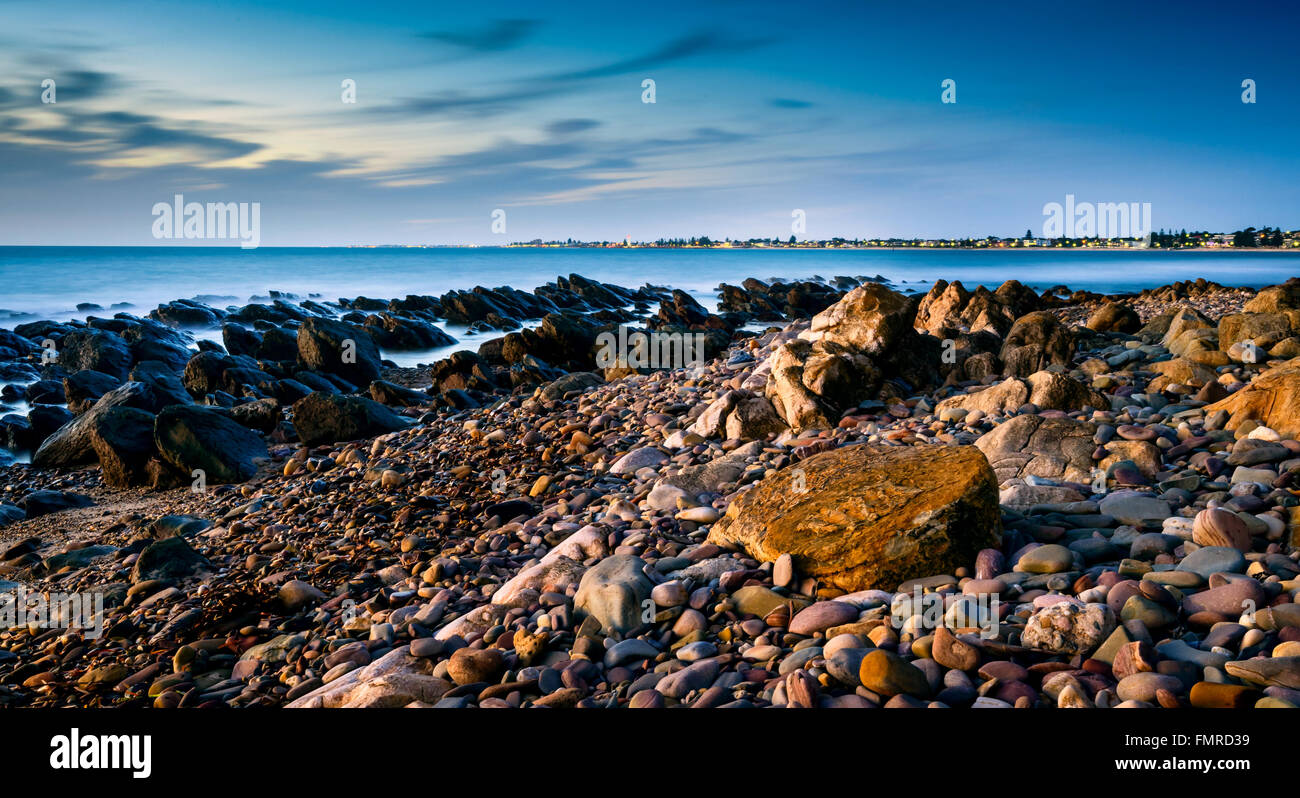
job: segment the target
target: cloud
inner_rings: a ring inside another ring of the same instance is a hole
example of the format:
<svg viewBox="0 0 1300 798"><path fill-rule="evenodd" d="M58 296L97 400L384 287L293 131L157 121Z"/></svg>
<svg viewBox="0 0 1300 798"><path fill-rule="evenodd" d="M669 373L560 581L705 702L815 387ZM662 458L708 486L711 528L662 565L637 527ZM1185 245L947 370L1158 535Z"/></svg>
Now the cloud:
<svg viewBox="0 0 1300 798"><path fill-rule="evenodd" d="M721 54L743 52L765 45L771 41L766 39L739 40L726 38L710 31L703 31L677 38L646 54L616 61L592 68L553 75L550 79L560 81L578 81L626 74L664 66L688 58L708 54Z"/></svg>
<svg viewBox="0 0 1300 798"><path fill-rule="evenodd" d="M122 150L134 150L158 148L194 148L203 152L204 156L216 160L232 159L253 153L263 149L260 144L180 129L163 127L147 120L119 129L118 141Z"/></svg>
<svg viewBox="0 0 1300 798"><path fill-rule="evenodd" d="M546 74L520 80L513 87L476 94L454 91L446 91L421 97L406 98L381 110L391 113L413 115L459 114L479 116L497 115L520 110L538 101L576 93L586 84L597 79L647 71L666 66L685 59L710 54L721 55L748 51L768 44L771 39L734 39L711 32L699 32L675 39L647 53L584 69Z"/></svg>
<svg viewBox="0 0 1300 798"><path fill-rule="evenodd" d="M10 87L0 87L0 108L39 105L44 88L41 83L47 78L55 80L56 100L58 104L81 103L102 98L111 94L126 85L120 78L105 72L45 65L33 73L24 86L22 80L16 87L11 82Z"/></svg>
<svg viewBox="0 0 1300 798"><path fill-rule="evenodd" d="M487 27L472 31L454 32L428 32L419 35L423 38L448 44L477 52L497 52L507 50L518 46L540 26L540 21L535 19L503 19L493 21Z"/></svg>
<svg viewBox="0 0 1300 798"><path fill-rule="evenodd" d="M813 103L801 100L788 98L773 98L769 103L772 107L786 109L804 109L812 107Z"/></svg>
<svg viewBox="0 0 1300 798"><path fill-rule="evenodd" d="M48 77L56 81L57 103L82 102L103 97L121 87L122 81L109 73L89 70L77 70L66 72L52 70Z"/></svg>
<svg viewBox="0 0 1300 798"><path fill-rule="evenodd" d="M63 125L28 126L15 116L0 115L0 130L6 130L14 143L31 147L51 147L58 149L61 145L76 146L76 159L90 163L99 159L127 154L138 155L159 150L184 151L191 154L187 161L221 161L249 155L262 149L262 145L195 126L179 127L159 117L123 111L89 112L65 105L61 86L58 103L45 106Z"/></svg>
<svg viewBox="0 0 1300 798"><path fill-rule="evenodd" d="M714 145L734 144L754 139L752 135L733 132L711 127L699 127L690 132L690 134L679 138L653 138L634 146L647 150L673 150L695 148Z"/></svg>
<svg viewBox="0 0 1300 798"><path fill-rule="evenodd" d="M389 106L377 109L382 112L405 115L462 114L480 116L496 115L516 110L531 102L563 93L566 89L556 86L545 89L533 86L506 90L476 95L455 91L447 91L421 97L407 98Z"/></svg>
<svg viewBox="0 0 1300 798"><path fill-rule="evenodd" d="M574 118L555 121L549 124L546 129L550 133L557 136L574 134L587 131L597 127L602 123L597 120L586 118Z"/></svg>

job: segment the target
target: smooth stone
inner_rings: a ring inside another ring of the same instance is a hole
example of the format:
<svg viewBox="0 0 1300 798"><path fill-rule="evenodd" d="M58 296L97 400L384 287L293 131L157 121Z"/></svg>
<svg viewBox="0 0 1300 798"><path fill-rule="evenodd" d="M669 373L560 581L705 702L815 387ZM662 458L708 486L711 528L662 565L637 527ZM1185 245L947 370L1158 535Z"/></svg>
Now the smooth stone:
<svg viewBox="0 0 1300 798"><path fill-rule="evenodd" d="M826 669L829 674L838 681L851 687L861 686L860 671L863 658L873 649L866 647L860 648L845 648L834 651L826 655Z"/></svg>
<svg viewBox="0 0 1300 798"><path fill-rule="evenodd" d="M664 677L653 688L667 697L679 700L683 699L692 691L706 689L716 679L720 670L720 666L716 659L706 659L694 663L676 672Z"/></svg>
<svg viewBox="0 0 1300 798"><path fill-rule="evenodd" d="M930 692L930 685L924 673L918 668L894 653L881 649L872 649L863 657L859 671L860 682L865 688L881 695L893 697L902 694L914 696L928 696Z"/></svg>
<svg viewBox="0 0 1300 798"><path fill-rule="evenodd" d="M1099 503L1101 512L1123 523L1140 528L1145 521L1160 521L1172 515L1172 510L1167 502L1144 495L1125 492L1111 493Z"/></svg>
<svg viewBox="0 0 1300 798"><path fill-rule="evenodd" d="M606 668L613 668L632 661L641 660L653 660L660 654L659 650L645 640L637 638L633 638L618 642L605 651L603 662Z"/></svg>
<svg viewBox="0 0 1300 798"><path fill-rule="evenodd" d="M1116 688L1116 693L1122 701L1137 701L1150 702L1155 701L1157 690L1166 690L1175 694L1181 692L1183 688L1182 683L1177 677L1154 672L1139 672L1127 676L1120 680Z"/></svg>
<svg viewBox="0 0 1300 798"><path fill-rule="evenodd" d="M1015 568L1018 571L1040 574L1058 573L1070 570L1073 566L1074 560L1073 554L1067 547L1056 544L1047 544L1030 550L1022 555L1016 563Z"/></svg>
<svg viewBox="0 0 1300 798"><path fill-rule="evenodd" d="M1245 572L1246 562L1243 553L1233 548L1221 547L1203 547L1187 555L1177 566L1177 570L1194 572L1207 581L1212 574L1221 572L1240 573Z"/></svg>
<svg viewBox="0 0 1300 798"><path fill-rule="evenodd" d="M678 659L688 662L694 662L711 657L716 656L718 652L718 648L714 643L707 641L699 641L683 646L677 650L676 655Z"/></svg>
<svg viewBox="0 0 1300 798"><path fill-rule="evenodd" d="M1218 708L1237 709L1252 707L1262 695L1258 689L1242 685L1223 684L1201 681L1192 686L1189 695L1189 702L1194 708L1214 709Z"/></svg>
<svg viewBox="0 0 1300 798"><path fill-rule="evenodd" d="M1225 669L1228 674L1244 681L1263 686L1276 686L1300 690L1300 657L1283 657L1279 658L1259 658L1225 663Z"/></svg>
<svg viewBox="0 0 1300 798"><path fill-rule="evenodd" d="M830 601L822 601L811 605L795 614L790 622L789 631L795 634L808 635L857 620L860 613L855 606L844 602Z"/></svg>

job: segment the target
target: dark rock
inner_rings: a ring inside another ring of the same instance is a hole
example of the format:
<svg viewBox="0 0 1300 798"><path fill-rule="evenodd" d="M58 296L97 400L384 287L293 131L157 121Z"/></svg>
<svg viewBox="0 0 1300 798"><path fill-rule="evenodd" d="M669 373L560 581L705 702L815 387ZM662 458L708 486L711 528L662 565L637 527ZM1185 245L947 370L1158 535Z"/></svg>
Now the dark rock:
<svg viewBox="0 0 1300 798"><path fill-rule="evenodd" d="M26 519L26 513L22 508L15 505L0 502L0 527ZM30 552L20 551L15 553L11 556L9 556L11 550L6 550L4 559L8 560Z"/></svg>
<svg viewBox="0 0 1300 798"><path fill-rule="evenodd" d="M82 370L63 378L63 387L69 411L79 415L89 409L104 394L121 385L122 381L111 375L91 370Z"/></svg>
<svg viewBox="0 0 1300 798"><path fill-rule="evenodd" d="M431 397L423 392L417 391L383 380L378 380L371 383L369 390L371 397L376 401L386 405L399 407L422 406L430 403Z"/></svg>
<svg viewBox="0 0 1300 798"><path fill-rule="evenodd" d="M191 404L192 400L180 379L184 366L175 368L164 362L153 360L144 360L137 363L130 373L130 381L143 383L151 389L156 399L156 404L158 408L173 404Z"/></svg>
<svg viewBox="0 0 1300 798"><path fill-rule="evenodd" d="M386 349L403 350L427 349L454 345L456 340L440 329L430 323L384 312L370 316L365 320L364 327L376 344Z"/></svg>
<svg viewBox="0 0 1300 798"><path fill-rule="evenodd" d="M221 318L221 312L202 303L188 300L177 300L160 306L148 314L150 318L178 327L207 327L217 324Z"/></svg>
<svg viewBox="0 0 1300 798"><path fill-rule="evenodd" d="M65 400L63 385L59 380L43 379L26 386L23 392L25 400L32 404L63 404Z"/></svg>
<svg viewBox="0 0 1300 798"><path fill-rule="evenodd" d="M89 436L91 444L99 460L105 482L112 487L121 488L148 483L148 461L155 455L154 436L155 417L152 413L138 408L121 406L107 408L104 412L95 414Z"/></svg>
<svg viewBox="0 0 1300 798"><path fill-rule="evenodd" d="M158 411L158 397L148 385L136 382L128 382L102 396L91 409L69 421L43 441L32 456L32 464L39 468L47 468L85 464L93 461L96 456L91 440L91 434L98 416L110 408L119 406L134 407L151 412Z"/></svg>
<svg viewBox="0 0 1300 798"><path fill-rule="evenodd" d="M104 331L89 329L74 331L64 336L58 343L58 363L72 372L84 370L94 370L121 380L126 380L133 361L128 345L121 337Z"/></svg>
<svg viewBox="0 0 1300 798"><path fill-rule="evenodd" d="M365 329L346 323L312 317L299 328L297 339L299 360L306 368L325 373L336 375L357 385L366 385L379 378L381 365L378 349Z"/></svg>
<svg viewBox="0 0 1300 798"><path fill-rule="evenodd" d="M169 537L150 544L141 551L132 570L131 577L132 584L150 580L170 580L181 579L211 568L211 564L202 556L193 550L182 537Z"/></svg>
<svg viewBox="0 0 1300 798"><path fill-rule="evenodd" d="M244 427L223 413L194 406L170 406L160 411L155 422L154 441L162 459L178 470L189 474L196 469L201 470L209 483L243 482L256 473L258 460L267 458L266 445L262 438Z"/></svg>
<svg viewBox="0 0 1300 798"><path fill-rule="evenodd" d="M53 490L38 490L28 494L17 503L24 510L28 518L33 518L43 515L60 511L91 506L95 503L90 497L80 494L69 492Z"/></svg>
<svg viewBox="0 0 1300 798"><path fill-rule="evenodd" d="M268 397L236 405L230 408L230 416L242 426L265 434L272 431L281 418L280 402L276 398Z"/></svg>
<svg viewBox="0 0 1300 798"><path fill-rule="evenodd" d="M293 422L300 440L307 445L355 440L372 437L406 428L408 421L377 402L362 397L336 395L317 392L293 404Z"/></svg>

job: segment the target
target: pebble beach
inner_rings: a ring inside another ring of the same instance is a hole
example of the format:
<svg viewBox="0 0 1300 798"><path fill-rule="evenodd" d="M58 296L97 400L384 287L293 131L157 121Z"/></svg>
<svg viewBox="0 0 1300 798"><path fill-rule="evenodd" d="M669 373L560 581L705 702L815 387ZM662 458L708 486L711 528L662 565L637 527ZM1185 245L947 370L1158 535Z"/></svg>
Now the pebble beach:
<svg viewBox="0 0 1300 798"><path fill-rule="evenodd" d="M1300 280L1251 291L1195 279L1117 296L1060 287L1040 293L1012 280L993 290L940 281L912 293L863 277L719 285L716 313L668 286L622 287L572 275L529 291L501 288L380 299L273 299L236 308L178 299L146 314L28 322L0 332L1 444L31 456L0 469L0 588L38 595L96 595L105 607L96 630L71 621L0 626L0 707L957 708L1300 708ZM626 350L598 362L603 334L623 326L650 336L699 336L705 357L675 368L646 368ZM400 369L380 351L463 344L465 349L434 363ZM477 334L454 343L433 322L450 319Z"/></svg>

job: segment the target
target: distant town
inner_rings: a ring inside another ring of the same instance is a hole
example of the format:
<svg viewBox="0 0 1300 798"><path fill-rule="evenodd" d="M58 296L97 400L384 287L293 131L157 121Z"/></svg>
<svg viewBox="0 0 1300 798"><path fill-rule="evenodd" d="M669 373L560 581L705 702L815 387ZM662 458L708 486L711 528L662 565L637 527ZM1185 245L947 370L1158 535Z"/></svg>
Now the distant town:
<svg viewBox="0 0 1300 798"><path fill-rule="evenodd" d="M661 239L651 242L625 240L619 241L584 242L572 239L552 241L535 240L510 244L514 247L640 248L781 249L886 248L952 248L975 249L1034 248L1186 249L1193 248L1300 248L1300 231L1285 231L1268 227L1228 233L1159 231L1143 238L1047 238L1035 236L1028 229L1023 237L1002 238L998 237L951 239L851 239L838 237L824 240L801 240L796 237L740 240L727 238L719 240L704 237L684 239Z"/></svg>
<svg viewBox="0 0 1300 798"><path fill-rule="evenodd" d="M684 238L668 238L651 241L633 241L630 237L617 241L544 240L538 239L501 245L512 248L657 248L680 249L902 249L906 248L963 249L1277 249L1300 249L1300 231L1267 227L1249 228L1229 233L1174 231L1162 230L1141 238L1077 238L1036 236L1028 229L1023 237L997 237L946 239L862 238L800 239L792 234L789 238L714 239L707 236ZM399 247L482 246L476 245L399 244L395 245L353 245L363 247Z"/></svg>

